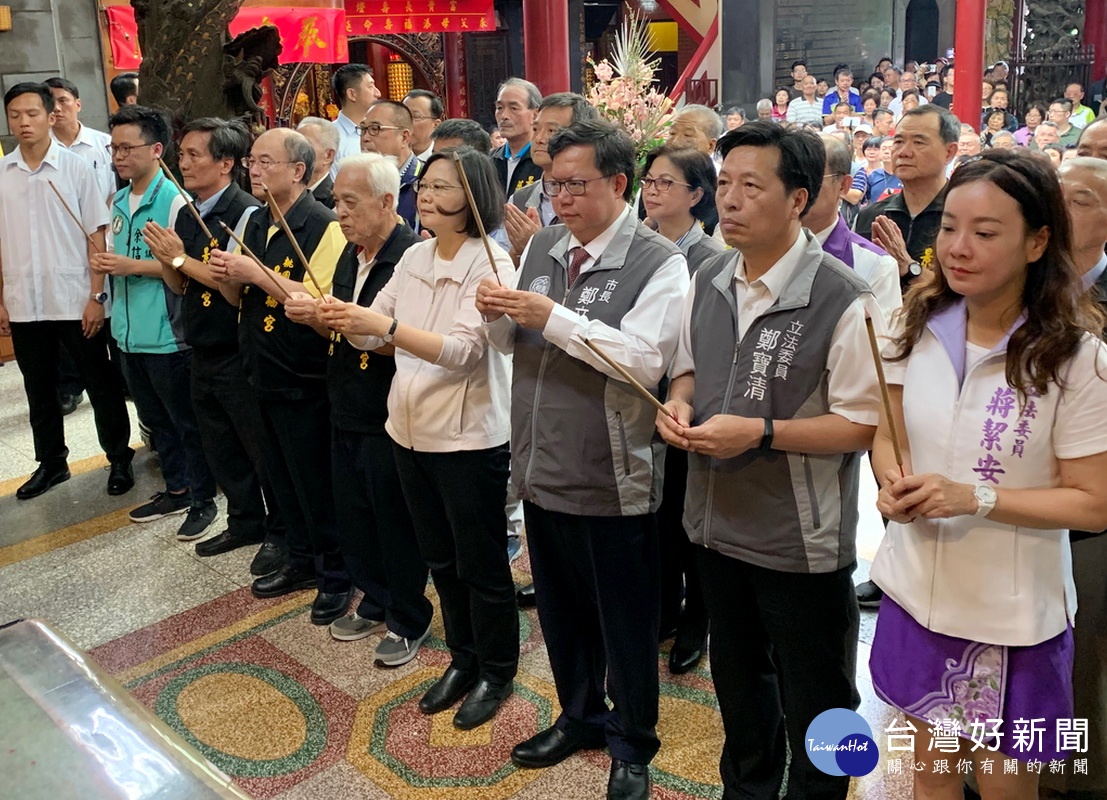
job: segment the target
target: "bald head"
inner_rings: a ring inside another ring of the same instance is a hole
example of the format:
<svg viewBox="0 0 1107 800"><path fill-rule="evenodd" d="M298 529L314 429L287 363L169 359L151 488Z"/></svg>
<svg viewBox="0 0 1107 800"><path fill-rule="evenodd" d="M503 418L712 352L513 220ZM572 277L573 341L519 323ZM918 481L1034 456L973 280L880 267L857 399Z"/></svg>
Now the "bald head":
<svg viewBox="0 0 1107 800"><path fill-rule="evenodd" d="M1081 272L1085 272L1095 266L1103 254L1107 239L1107 160L1096 157L1079 156L1061 163L1058 170L1066 204L1072 224L1072 242L1074 257Z"/></svg>
<svg viewBox="0 0 1107 800"><path fill-rule="evenodd" d="M1078 141L1077 152L1079 157L1091 157L1099 159L1107 159L1107 118L1098 118L1084 129Z"/></svg>
<svg viewBox="0 0 1107 800"><path fill-rule="evenodd" d="M255 141L251 149L251 159L250 178L255 196L264 201L268 198L262 185L268 188L279 203L294 200L309 185L315 162L315 150L312 144L300 133L288 128L276 128L261 134Z"/></svg>

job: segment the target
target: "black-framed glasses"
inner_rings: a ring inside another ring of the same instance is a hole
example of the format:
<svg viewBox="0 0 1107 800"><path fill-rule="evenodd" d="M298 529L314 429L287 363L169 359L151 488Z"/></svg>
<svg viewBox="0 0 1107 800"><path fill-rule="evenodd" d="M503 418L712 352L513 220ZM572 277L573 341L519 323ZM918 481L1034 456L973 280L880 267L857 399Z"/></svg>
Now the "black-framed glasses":
<svg viewBox="0 0 1107 800"><path fill-rule="evenodd" d="M359 136L367 134L374 137L378 136L382 130L402 130L401 126L383 125L375 122L367 125L358 125L355 129Z"/></svg>
<svg viewBox="0 0 1107 800"><path fill-rule="evenodd" d="M133 150L145 147L152 147L156 142L134 145L123 144L119 145L113 144L106 145L106 148L112 156L120 156L124 158L128 157Z"/></svg>
<svg viewBox="0 0 1107 800"><path fill-rule="evenodd" d="M274 160L264 157L259 159L252 156L241 158L241 165L247 169L252 169L255 165L266 171L279 164L299 163L292 161L280 161Z"/></svg>
<svg viewBox="0 0 1107 800"><path fill-rule="evenodd" d="M611 176L602 176L590 179L576 179L564 181L550 180L542 180L543 191L550 197L555 197L560 193L563 187L571 196L580 196L584 195L588 184L594 181L606 179Z"/></svg>
<svg viewBox="0 0 1107 800"><path fill-rule="evenodd" d="M688 188L692 188L692 184L677 181L667 178L657 178L643 177L640 182L642 189L650 189L654 188L660 193L666 193L675 185L684 186Z"/></svg>
<svg viewBox="0 0 1107 800"><path fill-rule="evenodd" d="M415 184L415 190L417 193L440 194L446 191L461 189L462 187L458 185L447 184L443 183L427 183L419 179Z"/></svg>

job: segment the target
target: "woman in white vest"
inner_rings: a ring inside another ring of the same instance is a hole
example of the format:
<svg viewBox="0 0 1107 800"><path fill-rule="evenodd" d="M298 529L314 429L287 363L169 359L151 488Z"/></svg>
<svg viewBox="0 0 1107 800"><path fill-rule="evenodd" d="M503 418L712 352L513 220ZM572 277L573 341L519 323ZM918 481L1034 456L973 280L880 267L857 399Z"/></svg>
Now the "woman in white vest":
<svg viewBox="0 0 1107 800"><path fill-rule="evenodd" d="M488 347L486 328L475 306L477 285L495 273L505 285L511 282L514 267L507 253L493 244L495 263L491 265L461 183L452 148L431 156L417 184L420 224L436 236L408 249L369 308L347 303L321 303L321 317L359 349L395 348L396 373L389 392L386 430L394 441L397 470L423 556L432 573L440 601L451 664L441 679L429 687L418 706L427 715L444 711L465 697L452 722L458 729L471 729L488 721L511 692L519 655L519 621L514 586L508 562L505 505L509 466L510 357ZM502 225L504 194L490 157L465 146L456 150L487 231Z"/></svg>
<svg viewBox="0 0 1107 800"><path fill-rule="evenodd" d="M885 591L869 663L877 693L901 712L895 740L913 739L916 794L921 797L960 797L963 774L939 767L967 759L983 797L1037 797L1038 774L1027 762L1078 757L1079 726L1072 723L1072 622L1076 608L1067 529L1102 530L1107 524L1107 427L1107 349L1097 336L1103 325L1081 288L1070 254L1069 223L1056 172L1039 159L1000 149L963 165L951 179L936 245L938 266L922 287L908 295L885 356L892 393L892 412L903 448L903 478L896 464L888 421L883 419L874 443L873 466L883 481L877 508L891 521L872 568L872 579Z"/></svg>

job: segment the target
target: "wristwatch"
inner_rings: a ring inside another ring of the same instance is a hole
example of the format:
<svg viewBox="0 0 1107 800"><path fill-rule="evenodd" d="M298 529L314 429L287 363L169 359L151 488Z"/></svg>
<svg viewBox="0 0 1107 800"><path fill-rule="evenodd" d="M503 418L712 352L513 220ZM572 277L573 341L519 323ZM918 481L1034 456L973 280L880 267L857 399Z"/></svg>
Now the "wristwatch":
<svg viewBox="0 0 1107 800"><path fill-rule="evenodd" d="M173 268L178 270L182 268L186 261L187 256L183 254L173 258L170 263Z"/></svg>
<svg viewBox="0 0 1107 800"><path fill-rule="evenodd" d="M763 419L764 426L763 431L763 435L760 441L758 449L764 452L771 451L774 437L774 428L772 418L767 417Z"/></svg>
<svg viewBox="0 0 1107 800"><path fill-rule="evenodd" d="M91 299L104 306L108 298L108 294L105 290L100 292L89 295Z"/></svg>
<svg viewBox="0 0 1107 800"><path fill-rule="evenodd" d="M997 499L997 494L995 489L991 486L984 484L979 484L975 486L973 493L978 502L978 507L974 515L978 517L986 517L994 509Z"/></svg>
<svg viewBox="0 0 1107 800"><path fill-rule="evenodd" d="M913 277L917 277L922 274L922 267L920 263L916 261L913 261L909 263L907 270L909 270L907 274Z"/></svg>
<svg viewBox="0 0 1107 800"><path fill-rule="evenodd" d="M387 333L384 334L382 338L385 343L392 343L394 336L398 326L398 320L393 317L392 323Z"/></svg>

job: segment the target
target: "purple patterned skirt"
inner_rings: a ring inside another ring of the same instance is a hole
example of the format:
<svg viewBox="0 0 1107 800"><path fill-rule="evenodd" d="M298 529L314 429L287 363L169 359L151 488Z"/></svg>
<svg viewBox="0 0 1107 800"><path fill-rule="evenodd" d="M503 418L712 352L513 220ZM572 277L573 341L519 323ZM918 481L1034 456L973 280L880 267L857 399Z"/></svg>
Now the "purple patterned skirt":
<svg viewBox="0 0 1107 800"><path fill-rule="evenodd" d="M1058 720L1070 721L1074 714L1072 680L1073 664L1073 639L1071 627L1051 639L1032 646L989 645L932 632L924 627L886 595L882 600L871 651L870 669L876 693L888 704L912 716L935 723L950 720L958 724L962 738L983 741L988 748L996 748L996 740L986 734L999 731L998 752L1020 760L1064 758L1074 754L1059 748Z"/></svg>

